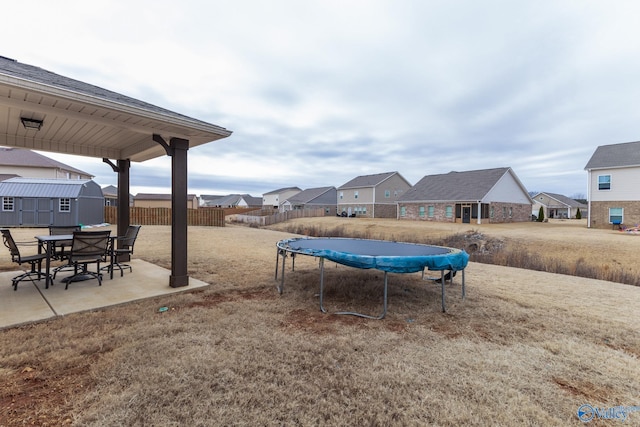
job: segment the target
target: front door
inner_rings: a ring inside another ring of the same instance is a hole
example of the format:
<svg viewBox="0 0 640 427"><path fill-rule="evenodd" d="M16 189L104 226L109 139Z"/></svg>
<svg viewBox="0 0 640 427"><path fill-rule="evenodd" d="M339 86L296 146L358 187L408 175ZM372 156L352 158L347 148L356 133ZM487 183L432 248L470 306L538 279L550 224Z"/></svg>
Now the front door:
<svg viewBox="0 0 640 427"><path fill-rule="evenodd" d="M470 223L471 213L471 207L467 206L466 207L462 207L462 222L465 223Z"/></svg>

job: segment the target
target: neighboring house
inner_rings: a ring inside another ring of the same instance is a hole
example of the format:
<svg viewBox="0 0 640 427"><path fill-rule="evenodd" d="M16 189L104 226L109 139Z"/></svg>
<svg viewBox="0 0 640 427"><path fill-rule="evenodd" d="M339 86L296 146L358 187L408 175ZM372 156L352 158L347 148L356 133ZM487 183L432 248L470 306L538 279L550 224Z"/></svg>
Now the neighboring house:
<svg viewBox="0 0 640 427"><path fill-rule="evenodd" d="M349 216L367 217L374 218L396 218L396 201L401 197L411 188L411 184L397 172L387 172L385 173L359 176L337 188L337 211L339 215L343 213Z"/></svg>
<svg viewBox="0 0 640 427"><path fill-rule="evenodd" d="M532 201L527 191L510 167L458 172L454 171L444 174L425 176L398 200L398 218L416 220L448 222L475 223L480 224L484 222L497 223L531 221Z"/></svg>
<svg viewBox="0 0 640 427"><path fill-rule="evenodd" d="M335 187L330 186L328 187L322 187L306 189L285 200L283 204L283 209L286 211L292 210L313 209L323 208L325 212L325 215L335 215L337 211L337 207L336 203L337 199L337 191Z"/></svg>
<svg viewBox="0 0 640 427"><path fill-rule="evenodd" d="M640 223L640 142L630 142L617 144L598 146L585 168L588 173L588 227L604 228L617 224L625 224L634 225Z"/></svg>
<svg viewBox="0 0 640 427"><path fill-rule="evenodd" d="M110 185L102 188L103 196L104 196L105 206L118 206L118 200L117 187L113 186L114 185ZM130 193L129 198L129 206L133 206L133 197Z"/></svg>
<svg viewBox="0 0 640 427"><path fill-rule="evenodd" d="M559 194L546 192L540 192L532 197L533 202L532 211L532 215L538 216L542 206L544 218L576 218L576 215L579 209L582 218L586 218L588 213L587 205L584 204L578 201Z"/></svg>
<svg viewBox="0 0 640 427"><path fill-rule="evenodd" d="M137 193L133 199L133 207L156 208L171 208L172 194L167 194ZM189 194L187 196L187 209L198 209L199 204L197 195Z"/></svg>
<svg viewBox="0 0 640 427"><path fill-rule="evenodd" d="M0 226L17 226L34 227L56 225L63 226L85 224L99 224L104 222L104 200L101 188L93 180L71 180L27 178L11 178L0 183L0 198L2 204L0 208Z"/></svg>
<svg viewBox="0 0 640 427"><path fill-rule="evenodd" d="M14 148L0 147L0 174L14 174L22 177L31 178L64 179L76 179L89 180L93 178L93 175L62 163L30 150Z"/></svg>
<svg viewBox="0 0 640 427"><path fill-rule="evenodd" d="M231 195L223 196L201 195L200 198L202 207L214 207L229 208L233 207L244 208L254 207L259 210L262 206L262 198L250 196L249 194L229 194Z"/></svg>
<svg viewBox="0 0 640 427"><path fill-rule="evenodd" d="M289 198L302 191L299 187L288 187L279 189L263 194L262 205L263 209L269 209L280 210L282 203Z"/></svg>

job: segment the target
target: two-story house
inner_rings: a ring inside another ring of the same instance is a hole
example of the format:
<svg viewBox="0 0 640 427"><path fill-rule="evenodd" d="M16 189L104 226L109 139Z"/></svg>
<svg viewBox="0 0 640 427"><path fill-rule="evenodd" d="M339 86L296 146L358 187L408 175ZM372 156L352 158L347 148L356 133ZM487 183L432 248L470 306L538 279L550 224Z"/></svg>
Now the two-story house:
<svg viewBox="0 0 640 427"><path fill-rule="evenodd" d="M359 176L337 188L337 213L342 215L351 216L377 218L396 218L396 202L412 185L396 171L376 174Z"/></svg>
<svg viewBox="0 0 640 427"><path fill-rule="evenodd" d="M629 224L634 225L640 223L640 141L598 146L585 167L588 174L588 227L603 228L623 224Z"/></svg>

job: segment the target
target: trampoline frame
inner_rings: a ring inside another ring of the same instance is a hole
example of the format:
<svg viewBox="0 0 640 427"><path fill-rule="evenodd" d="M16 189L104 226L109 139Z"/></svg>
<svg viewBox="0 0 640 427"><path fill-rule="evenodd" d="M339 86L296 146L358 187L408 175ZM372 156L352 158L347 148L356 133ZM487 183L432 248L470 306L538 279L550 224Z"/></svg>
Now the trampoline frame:
<svg viewBox="0 0 640 427"><path fill-rule="evenodd" d="M321 255L308 253L288 246L289 242L301 240L302 239L285 239L276 243L276 255L275 280L278 281L278 269L280 261L280 257L282 257L282 263L280 283L276 285L279 294L282 294L284 290L285 270L285 261L288 253L292 260L292 271L295 271L295 258L297 254L319 258L320 278L320 282L319 303L321 312L328 313L324 306L324 263L325 257ZM459 269L440 269L441 274L439 279L425 278L425 265L422 269L422 279L426 281L439 281L441 288L441 298L442 312L446 312L445 271L451 272L450 278L450 282L453 283L454 272L461 271L461 283L462 299L464 300L466 296L465 283L465 268ZM383 305L383 311L377 316L373 316L356 312L336 312L333 314L346 315L351 315L371 319L379 320L384 318L387 312L388 306L388 271L377 269L384 272ZM367 239L324 238L327 239L360 240L369 240ZM412 245L417 245L412 243L392 242L393 243ZM419 246L434 247L434 245L421 245ZM439 270L429 269L433 272ZM349 265L334 261L343 265ZM381 241L371 240L375 242Z"/></svg>

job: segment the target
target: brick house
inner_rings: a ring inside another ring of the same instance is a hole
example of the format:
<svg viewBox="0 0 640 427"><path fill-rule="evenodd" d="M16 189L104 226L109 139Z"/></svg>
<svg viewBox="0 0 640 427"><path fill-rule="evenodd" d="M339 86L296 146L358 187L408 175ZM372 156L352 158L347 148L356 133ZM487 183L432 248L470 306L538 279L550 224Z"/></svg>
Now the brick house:
<svg viewBox="0 0 640 427"><path fill-rule="evenodd" d="M530 221L531 217L532 201L527 191L511 168L504 167L494 169L478 170L425 176L399 199L397 205L397 217L401 219L427 221L474 223L480 224L483 222L498 223Z"/></svg>

